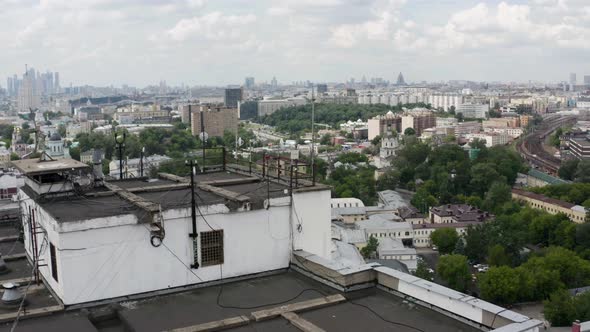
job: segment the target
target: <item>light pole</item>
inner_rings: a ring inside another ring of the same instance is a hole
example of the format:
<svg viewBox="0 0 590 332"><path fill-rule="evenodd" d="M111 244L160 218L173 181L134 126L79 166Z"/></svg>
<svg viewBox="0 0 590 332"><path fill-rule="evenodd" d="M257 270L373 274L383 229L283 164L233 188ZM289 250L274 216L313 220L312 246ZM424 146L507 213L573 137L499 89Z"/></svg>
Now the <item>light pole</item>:
<svg viewBox="0 0 590 332"><path fill-rule="evenodd" d="M144 167L143 158L144 160L145 147L142 147L141 151L140 152L140 177L143 177L144 175Z"/></svg>
<svg viewBox="0 0 590 332"><path fill-rule="evenodd" d="M122 135L117 135L117 133L114 134L115 140L119 153L119 170L120 178L118 179L122 180L123 178L123 155L124 147L125 147L124 143L126 139L126 134L124 131Z"/></svg>

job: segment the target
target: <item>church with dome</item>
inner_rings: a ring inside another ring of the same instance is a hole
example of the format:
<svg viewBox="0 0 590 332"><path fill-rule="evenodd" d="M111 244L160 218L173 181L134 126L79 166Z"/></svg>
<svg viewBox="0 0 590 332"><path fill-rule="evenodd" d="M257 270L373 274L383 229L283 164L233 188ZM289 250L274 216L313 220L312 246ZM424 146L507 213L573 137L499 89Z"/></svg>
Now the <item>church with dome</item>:
<svg viewBox="0 0 590 332"><path fill-rule="evenodd" d="M70 158L69 149L66 145L65 141L57 131L52 133L48 133L47 138L45 142L45 151L48 156L55 160L56 159Z"/></svg>

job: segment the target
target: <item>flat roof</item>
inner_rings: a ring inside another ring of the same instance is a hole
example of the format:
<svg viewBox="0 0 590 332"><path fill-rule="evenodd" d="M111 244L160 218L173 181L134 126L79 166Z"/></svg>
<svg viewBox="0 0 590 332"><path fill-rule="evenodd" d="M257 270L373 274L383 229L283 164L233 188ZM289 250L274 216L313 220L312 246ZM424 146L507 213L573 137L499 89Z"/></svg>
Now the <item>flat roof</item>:
<svg viewBox="0 0 590 332"><path fill-rule="evenodd" d="M15 168L16 168L24 174L27 175L34 175L52 173L63 171L83 169L88 169L91 167L84 163L71 159L60 159L56 160L42 161L38 158L32 159L26 159L11 161Z"/></svg>
<svg viewBox="0 0 590 332"><path fill-rule="evenodd" d="M90 189L86 193L60 197L50 197L36 201L59 222L68 222L129 214L140 216L144 215L143 210L113 192L109 193L109 189L102 187ZM263 207L263 202L268 196L272 198L285 197L289 195L287 185L271 181L270 183L249 176L228 172L213 172L195 175L196 186L195 190L196 202L203 205L225 204L228 199L220 194L199 188L199 184L208 183L215 187L247 197L251 203L253 209ZM163 210L189 207L191 203L191 191L189 185L189 179L179 177L180 182L160 177L155 181L149 181L145 178L108 181L106 182L128 191L141 198L161 205ZM22 190L31 197L36 197L35 193L25 185Z"/></svg>
<svg viewBox="0 0 590 332"><path fill-rule="evenodd" d="M126 327L132 330L146 332L157 332L196 325L249 314L264 309L281 307L287 304L322 298L329 295L340 294L335 290L293 271L258 277L252 279L225 284L220 294L220 285L196 289L174 294L157 296L142 300L119 302L119 319L112 321L109 331L120 331ZM374 288L365 291L345 294L349 299L340 303L296 313L302 318L327 331L416 331L411 328L386 322L377 317L371 310L376 311L382 318L401 324L405 324L426 331L439 331L443 332L460 331L470 332L480 330L439 313L404 300L396 296ZM78 309L45 317L24 319L19 322L18 331L99 331ZM279 317L268 321L252 322L248 325L231 329L228 331L298 331L288 320ZM11 323L0 324L0 332L9 331ZM101 308L89 308L90 313L101 310Z"/></svg>

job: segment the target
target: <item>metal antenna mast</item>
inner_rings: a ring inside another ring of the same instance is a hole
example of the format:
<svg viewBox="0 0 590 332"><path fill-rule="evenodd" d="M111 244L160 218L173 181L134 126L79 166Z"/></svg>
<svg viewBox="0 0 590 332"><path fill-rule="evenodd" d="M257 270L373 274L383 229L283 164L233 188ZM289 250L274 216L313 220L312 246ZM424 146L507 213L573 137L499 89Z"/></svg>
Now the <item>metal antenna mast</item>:
<svg viewBox="0 0 590 332"><path fill-rule="evenodd" d="M314 148L315 128L314 130L315 122L315 103L314 90L314 86L313 84L311 85L312 93L311 99L312 105L312 124L311 129L312 131L311 148L310 154L311 158L311 170L312 178L315 179L314 162Z"/></svg>

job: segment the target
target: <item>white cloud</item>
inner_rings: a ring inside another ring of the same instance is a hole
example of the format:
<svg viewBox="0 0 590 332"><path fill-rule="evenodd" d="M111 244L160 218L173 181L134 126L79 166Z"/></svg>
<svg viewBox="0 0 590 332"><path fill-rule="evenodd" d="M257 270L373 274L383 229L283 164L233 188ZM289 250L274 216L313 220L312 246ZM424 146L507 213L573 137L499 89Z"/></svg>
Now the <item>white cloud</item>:
<svg viewBox="0 0 590 332"><path fill-rule="evenodd" d="M399 72L401 65L433 76L445 72L441 68L451 67L460 76L469 77L475 69L498 66L502 57L508 69L503 74L516 75L523 66L537 66L542 76L553 67L569 73L564 67L586 68L590 52L590 0L511 0L464 2L384 0L220 0L0 0L0 18L4 25L0 32L0 43L4 46L0 56L5 72L0 73L0 77L22 70L22 61L36 66L64 71L63 76L86 83L88 78L102 82L126 80L130 77L140 82L147 82L154 77L167 79L171 82L199 78L203 83L217 82L227 63L234 65L233 72L223 76L226 83L236 82L249 75L291 76L295 79L338 79L365 74L386 77L383 72ZM107 66L111 70L92 73L82 64L86 61ZM183 63L190 63L200 75L188 74ZM470 60L478 67L463 69ZM149 64L149 70L142 69L140 64Z"/></svg>
<svg viewBox="0 0 590 332"><path fill-rule="evenodd" d="M292 10L287 7L271 7L267 9L267 14L271 16L285 16L290 14L291 12L292 14Z"/></svg>
<svg viewBox="0 0 590 332"><path fill-rule="evenodd" d="M251 14L243 15L224 15L220 12L213 12L205 15L181 20L171 29L167 31L167 35L172 39L176 41L183 41L192 37L199 38L203 38L211 40L237 39L241 34L241 27L248 25L256 21L256 16Z"/></svg>

